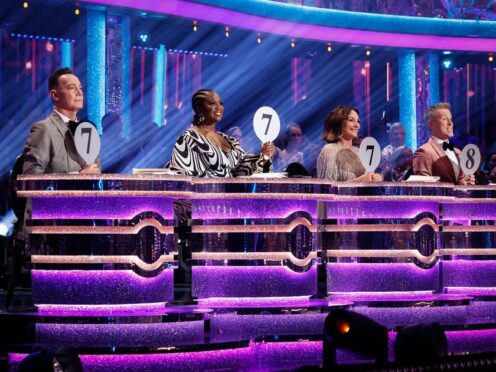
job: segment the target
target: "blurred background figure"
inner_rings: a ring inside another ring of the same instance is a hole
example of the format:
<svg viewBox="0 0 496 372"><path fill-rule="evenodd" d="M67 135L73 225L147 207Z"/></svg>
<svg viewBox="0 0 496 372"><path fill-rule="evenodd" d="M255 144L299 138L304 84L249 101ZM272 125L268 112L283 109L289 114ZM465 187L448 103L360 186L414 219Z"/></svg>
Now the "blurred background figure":
<svg viewBox="0 0 496 372"><path fill-rule="evenodd" d="M303 136L301 128L298 123L292 122L287 125L287 126L280 149L278 148L276 152L276 156L274 164L275 171L281 172L285 170L290 163L298 163L305 166L304 153L303 154L302 142Z"/></svg>
<svg viewBox="0 0 496 372"><path fill-rule="evenodd" d="M381 173L384 175L390 171L389 163L392 153L399 147L403 147L405 144L406 135L406 131L403 125L399 122L395 122L390 126L389 131L389 144L383 148L381 156L381 161L380 165Z"/></svg>
<svg viewBox="0 0 496 372"><path fill-rule="evenodd" d="M475 175L476 176L477 184L483 184L496 183L496 151L491 151L493 152L489 153L485 160L482 164L479 170Z"/></svg>
<svg viewBox="0 0 496 372"><path fill-rule="evenodd" d="M309 175L315 175L316 160L320 150L320 146L312 143L305 137L299 124L295 122L290 122L287 127L281 142L281 148L278 148L274 160L274 170L277 172L283 172L292 163L298 163L305 167Z"/></svg>
<svg viewBox="0 0 496 372"><path fill-rule="evenodd" d="M401 146L396 148L390 156L389 161L387 164L388 170L384 175L384 181L391 181L396 182L403 181L407 180L412 173L412 167L413 153L411 149L405 146Z"/></svg>

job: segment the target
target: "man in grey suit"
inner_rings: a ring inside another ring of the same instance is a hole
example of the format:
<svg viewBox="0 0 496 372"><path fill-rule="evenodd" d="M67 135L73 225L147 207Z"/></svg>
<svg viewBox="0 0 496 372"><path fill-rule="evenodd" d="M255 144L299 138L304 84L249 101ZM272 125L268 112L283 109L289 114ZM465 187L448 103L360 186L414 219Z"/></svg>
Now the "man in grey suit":
<svg viewBox="0 0 496 372"><path fill-rule="evenodd" d="M43 120L36 122L32 127L24 149L24 157L23 174L83 172L84 173L100 173L100 167L98 163L88 164L79 156L75 147L73 136L69 128L69 123L77 120L77 114L83 107L83 93L80 81L69 68L61 68L52 73L48 80L49 93L53 103L54 108L51 114Z"/></svg>
<svg viewBox="0 0 496 372"><path fill-rule="evenodd" d="M77 172L82 173L100 173L99 163L87 164L81 156L77 153L72 132L69 128L69 123L77 120L77 114L83 107L83 93L80 81L69 68L61 68L52 73L48 80L49 93L53 103L53 111L48 117L35 123L32 127L23 151L24 159L22 170L24 174L61 173ZM58 237L34 236L34 241L25 246L26 234L30 232L30 228L26 226L24 222L31 218L31 200L27 200L25 209L24 216L18 216L17 230L12 262L11 275L9 279L9 287L6 299L6 307L10 304L17 278L20 274L22 263L21 253L26 246L30 254L37 253L47 245L53 253L58 254L60 250L70 246L76 253L80 249L91 247L91 239L83 238L78 235L77 239L67 239L64 244L60 244Z"/></svg>

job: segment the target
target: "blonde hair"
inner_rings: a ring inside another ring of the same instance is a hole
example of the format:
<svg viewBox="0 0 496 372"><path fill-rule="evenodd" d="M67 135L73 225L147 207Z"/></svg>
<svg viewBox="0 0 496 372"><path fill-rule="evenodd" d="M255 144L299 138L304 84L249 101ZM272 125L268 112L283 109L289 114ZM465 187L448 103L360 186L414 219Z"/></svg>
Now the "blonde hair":
<svg viewBox="0 0 496 372"><path fill-rule="evenodd" d="M451 107L449 103L445 102L439 102L435 104L430 106L425 115L426 122L428 123L432 120L435 115L435 112L440 109L444 109L451 110Z"/></svg>

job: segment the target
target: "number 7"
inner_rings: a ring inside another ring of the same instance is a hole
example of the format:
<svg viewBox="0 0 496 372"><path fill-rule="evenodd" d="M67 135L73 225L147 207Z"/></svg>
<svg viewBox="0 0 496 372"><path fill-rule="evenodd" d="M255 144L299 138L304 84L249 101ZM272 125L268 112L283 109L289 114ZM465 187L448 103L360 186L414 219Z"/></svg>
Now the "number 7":
<svg viewBox="0 0 496 372"><path fill-rule="evenodd" d="M268 119L268 123L265 133L265 135L267 135L269 128L271 122L272 116L273 115L264 113L262 116L262 120L267 119Z"/></svg>
<svg viewBox="0 0 496 372"><path fill-rule="evenodd" d="M369 162L369 165L373 164L372 163L374 151L375 146L371 145L367 145L366 147L366 151L367 151L371 150L371 154Z"/></svg>
<svg viewBox="0 0 496 372"><path fill-rule="evenodd" d="M85 135L83 134L88 134L87 152L89 155L90 151L91 137L92 132L92 128L82 128L81 132L81 136Z"/></svg>

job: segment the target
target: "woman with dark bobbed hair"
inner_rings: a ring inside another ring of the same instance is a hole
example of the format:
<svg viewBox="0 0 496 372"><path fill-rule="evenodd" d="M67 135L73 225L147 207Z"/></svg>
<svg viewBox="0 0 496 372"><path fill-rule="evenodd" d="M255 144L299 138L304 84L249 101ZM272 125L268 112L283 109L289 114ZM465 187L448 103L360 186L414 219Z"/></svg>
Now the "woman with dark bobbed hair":
<svg viewBox="0 0 496 372"><path fill-rule="evenodd" d="M210 178L223 177L232 177L262 173L265 163L270 161L275 149L273 143L263 143L260 153L252 154L246 154L236 139L216 130L216 124L221 121L224 111L224 106L219 94L210 89L201 89L192 96L192 106L194 113L192 127L185 131L177 140L171 156L166 168L178 174L194 177L206 177Z"/></svg>
<svg viewBox="0 0 496 372"><path fill-rule="evenodd" d="M336 106L330 113L325 120L323 138L329 143L323 147L317 161L317 174L319 178L329 179L336 181L354 181L361 182L382 181L381 175L376 173L368 173L360 162L359 153L359 148L353 145L357 140L360 127L360 122L358 110L350 106Z"/></svg>

